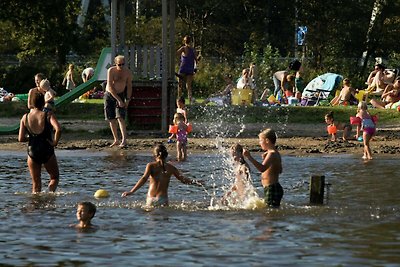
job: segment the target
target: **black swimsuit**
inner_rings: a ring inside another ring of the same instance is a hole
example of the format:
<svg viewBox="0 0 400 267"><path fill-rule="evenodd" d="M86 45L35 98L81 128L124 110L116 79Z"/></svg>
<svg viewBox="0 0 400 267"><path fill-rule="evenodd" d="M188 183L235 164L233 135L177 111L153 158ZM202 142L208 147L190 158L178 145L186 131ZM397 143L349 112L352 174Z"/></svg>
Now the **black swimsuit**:
<svg viewBox="0 0 400 267"><path fill-rule="evenodd" d="M39 134L34 134L31 130L28 123L28 114L26 117L25 126L28 132L29 136L28 150L27 150L29 157L31 157L33 161L39 164L43 164L47 162L54 154L54 147L50 143L52 139L52 127L47 117L47 112L44 118L45 122L43 131Z"/></svg>

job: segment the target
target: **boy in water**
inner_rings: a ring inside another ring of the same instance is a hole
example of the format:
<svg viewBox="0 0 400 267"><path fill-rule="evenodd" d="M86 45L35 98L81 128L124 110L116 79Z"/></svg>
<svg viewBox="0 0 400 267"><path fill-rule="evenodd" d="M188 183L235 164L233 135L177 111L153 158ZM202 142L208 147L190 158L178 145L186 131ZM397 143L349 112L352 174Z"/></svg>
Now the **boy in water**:
<svg viewBox="0 0 400 267"><path fill-rule="evenodd" d="M275 131L271 129L264 129L259 135L259 143L262 149L266 152L262 155L263 161L260 163L252 157L248 150L244 149L243 155L248 158L253 165L261 172L261 182L264 188L265 197L265 201L268 206L273 207L279 207L283 194L283 189L279 182L279 176L282 172L282 166L281 157L275 146L276 141L277 137Z"/></svg>
<svg viewBox="0 0 400 267"><path fill-rule="evenodd" d="M169 202L168 197L168 189L170 181L171 176L173 175L184 184L189 184L202 186L202 182L189 179L182 176L178 169L172 165L166 162L168 154L166 147L161 144L157 144L153 150L153 154L155 161L147 164L144 174L130 191L125 192L120 196L125 197L132 194L144 185L150 177L150 183L147 195L146 204L148 206L168 206Z"/></svg>
<svg viewBox="0 0 400 267"><path fill-rule="evenodd" d="M92 225L91 221L92 219L95 215L96 211L96 207L93 203L89 202L80 202L77 207L77 209L76 216L79 222L78 224L72 226L76 227L74 228L83 229L94 229L98 228L96 226Z"/></svg>

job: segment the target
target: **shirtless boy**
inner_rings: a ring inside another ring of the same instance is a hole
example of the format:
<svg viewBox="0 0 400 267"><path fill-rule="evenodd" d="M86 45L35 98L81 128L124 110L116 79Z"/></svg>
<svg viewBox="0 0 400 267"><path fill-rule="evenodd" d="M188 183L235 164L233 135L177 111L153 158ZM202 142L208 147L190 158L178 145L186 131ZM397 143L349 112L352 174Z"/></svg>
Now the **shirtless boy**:
<svg viewBox="0 0 400 267"><path fill-rule="evenodd" d="M266 152L262 155L263 161L260 163L252 157L248 150L244 149L243 155L248 158L251 163L261 172L261 182L264 188L265 197L265 201L268 206L273 207L279 207L283 194L283 189L279 182L279 176L282 172L282 166L281 157L275 146L276 140L276 134L274 130L270 129L266 129L259 134L259 143L262 149Z"/></svg>
<svg viewBox="0 0 400 267"><path fill-rule="evenodd" d="M96 207L93 203L89 202L80 202L77 206L76 216L78 221L78 224L72 226L78 229L96 229L97 227L92 224L91 221L92 219L95 215L96 211Z"/></svg>
<svg viewBox="0 0 400 267"><path fill-rule="evenodd" d="M132 75L130 71L124 67L125 61L124 56L115 56L115 66L109 68L107 74L107 81L106 92L104 97L105 101L105 116L109 123L114 140L110 147L120 144L119 147L126 147L127 143L127 135L125 119L127 109L132 93ZM117 129L119 124L120 132L121 130L122 139L119 144Z"/></svg>
<svg viewBox="0 0 400 267"><path fill-rule="evenodd" d="M153 150L153 154L155 161L147 164L144 174L130 191L125 192L120 196L125 197L134 193L146 183L150 177L150 183L147 195L146 204L148 206L168 206L169 203L168 198L168 189L170 181L171 176L173 175L180 181L185 184L202 185L202 182L189 179L181 175L177 168L170 164L165 161L168 155L166 147L161 144L157 144Z"/></svg>

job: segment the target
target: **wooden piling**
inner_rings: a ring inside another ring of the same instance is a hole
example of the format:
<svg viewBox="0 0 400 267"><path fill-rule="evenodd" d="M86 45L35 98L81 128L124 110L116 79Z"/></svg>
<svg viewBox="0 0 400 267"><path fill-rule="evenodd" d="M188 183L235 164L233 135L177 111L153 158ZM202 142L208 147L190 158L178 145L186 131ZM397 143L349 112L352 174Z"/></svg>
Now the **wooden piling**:
<svg viewBox="0 0 400 267"><path fill-rule="evenodd" d="M325 181L325 176L321 176L313 175L310 179L310 204L323 204L324 195Z"/></svg>

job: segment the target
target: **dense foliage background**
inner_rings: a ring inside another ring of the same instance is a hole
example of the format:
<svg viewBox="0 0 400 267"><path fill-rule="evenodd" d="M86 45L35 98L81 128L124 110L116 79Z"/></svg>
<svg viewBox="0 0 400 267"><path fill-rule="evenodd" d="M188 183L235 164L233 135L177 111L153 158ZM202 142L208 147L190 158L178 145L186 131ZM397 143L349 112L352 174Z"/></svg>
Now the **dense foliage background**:
<svg viewBox="0 0 400 267"><path fill-rule="evenodd" d="M288 62L295 57L302 59L306 68L305 79L310 80L319 74L329 71L341 74L351 79L355 87L362 87L367 74L376 57L382 57L388 67L398 68L400 57L398 38L400 31L400 0L332 0L328 1L308 0L233 0L229 1L217 0L176 0L177 11L176 22L176 45L180 46L182 36L188 34L192 36L202 59L194 85L195 95L206 95L222 88L222 74L229 73L237 77L243 68L253 62L257 64L259 72L258 87L267 87L271 85L271 76L273 72L287 67ZM34 1L18 0L1 0L0 5L0 86L16 93L26 92L33 84L33 75L38 72L43 72L48 76L59 93L63 93L60 84L68 63L76 63L76 76L79 81L80 73L84 67L95 64L102 48L110 45L109 35L110 27L105 14L109 14L109 10L103 7L100 0L91 0L85 22L80 28L77 23L77 18L81 9L81 0L38 0ZM161 0L127 0L126 19L125 23L127 42L131 44L161 44ZM297 26L307 26L308 30L304 46L296 46L295 33Z"/></svg>

